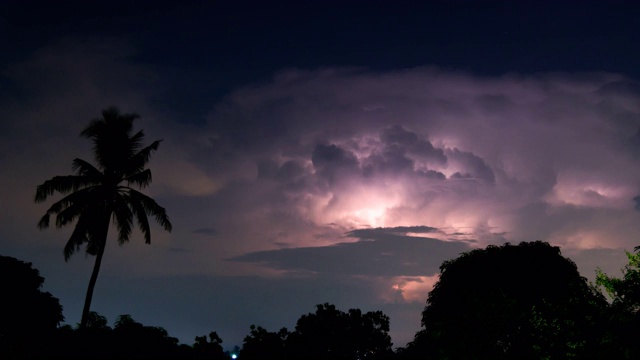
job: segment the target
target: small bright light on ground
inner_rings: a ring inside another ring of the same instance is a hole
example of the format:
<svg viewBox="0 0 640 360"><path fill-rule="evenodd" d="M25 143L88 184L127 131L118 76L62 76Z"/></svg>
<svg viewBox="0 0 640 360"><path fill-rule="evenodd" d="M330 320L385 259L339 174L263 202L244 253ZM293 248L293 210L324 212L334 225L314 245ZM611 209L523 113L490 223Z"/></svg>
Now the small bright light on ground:
<svg viewBox="0 0 640 360"><path fill-rule="evenodd" d="M237 355L236 354L232 354L231 357L232 359L236 359L237 357Z"/></svg>

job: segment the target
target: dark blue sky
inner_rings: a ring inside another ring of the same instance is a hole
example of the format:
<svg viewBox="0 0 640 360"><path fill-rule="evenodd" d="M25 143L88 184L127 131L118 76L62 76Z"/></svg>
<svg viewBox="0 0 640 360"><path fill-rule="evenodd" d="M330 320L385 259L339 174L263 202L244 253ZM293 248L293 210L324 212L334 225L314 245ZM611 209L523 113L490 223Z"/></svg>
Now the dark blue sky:
<svg viewBox="0 0 640 360"><path fill-rule="evenodd" d="M432 64L494 75L507 71L528 72L568 70L583 71L617 71L637 74L640 6L632 1L425 1L350 1L344 2L282 1L278 2L226 1L160 1L116 1L104 2L62 1L55 4L45 1L5 1L2 5L2 44L14 50L1 55L4 61L26 55L30 48L41 46L54 39L66 36L105 36L128 37L141 50L140 61L183 68L208 68L217 64L235 81L255 80L255 76L264 76L284 67L314 67L328 65L366 66L376 69L393 69Z"/></svg>
<svg viewBox="0 0 640 360"><path fill-rule="evenodd" d="M187 112L179 116L199 123L211 101L240 85L267 80L276 72L286 68L314 69L325 66L351 66L384 71L428 65L491 76L513 72L518 73L606 71L623 73L638 79L640 72L640 5L632 1L277 1L159 1L91 1L4 1L0 8L0 65L20 60L36 48L65 37L107 37L126 38L136 49L135 61L160 69L171 83L172 90L158 102Z"/></svg>

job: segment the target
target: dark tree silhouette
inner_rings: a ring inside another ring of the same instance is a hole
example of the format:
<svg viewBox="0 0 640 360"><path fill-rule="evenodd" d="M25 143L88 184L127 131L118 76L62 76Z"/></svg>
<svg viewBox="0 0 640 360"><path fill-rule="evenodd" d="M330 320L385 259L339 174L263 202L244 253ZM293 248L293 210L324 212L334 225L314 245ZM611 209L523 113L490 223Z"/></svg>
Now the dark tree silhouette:
<svg viewBox="0 0 640 360"><path fill-rule="evenodd" d="M380 311L363 314L357 309L352 309L347 313L337 310L335 306L327 303L317 306L316 312L304 315L297 321L295 330L287 337L286 346L286 351L289 357L295 359L301 358L312 359L378 359L392 356L391 339L388 334L389 328L389 318Z"/></svg>
<svg viewBox="0 0 640 360"><path fill-rule="evenodd" d="M0 309L0 358L40 357L45 354L50 345L49 341L55 333L60 322L64 320L62 313L62 307L57 299L48 292L40 291L44 280L37 269L32 268L32 264L21 261L12 257L0 256L0 284L2 291L2 305Z"/></svg>
<svg viewBox="0 0 640 360"><path fill-rule="evenodd" d="M596 284L603 287L611 299L611 305L608 309L607 321L604 325L608 330L607 336L608 340L607 346L612 358L625 359L640 359L640 344L638 340L640 325L640 254L627 253L628 263L623 269L621 278L612 277L597 269Z"/></svg>
<svg viewBox="0 0 640 360"><path fill-rule="evenodd" d="M125 358L129 359L136 358L144 359L149 358L159 358L176 357L178 349L178 339L174 337L169 336L167 331L163 327L150 326L146 326L136 321L128 314L118 316L114 325L113 334L113 344L115 358Z"/></svg>
<svg viewBox="0 0 640 360"><path fill-rule="evenodd" d="M93 153L97 167L84 160L77 158L73 160L73 169L76 175L56 176L37 187L35 198L36 203L44 202L56 192L66 196L52 205L38 223L39 229L48 228L51 215L56 214L56 226L59 228L76 222L75 227L64 249L64 256L66 261L84 245L87 253L96 257L84 304L80 328L84 328L87 324L93 293L105 248L108 230L112 220L116 225L118 233L118 242L121 246L129 240L135 218L145 238L145 243L150 243L151 238L149 222L147 216L154 216L156 220L165 230L170 231L172 227L164 208L160 206L151 198L131 187L144 188L150 184L152 179L150 170L145 168L152 153L157 150L160 141L154 141L151 145L143 147L144 134L142 130L133 134L133 121L140 117L135 114L122 114L115 108L109 108L102 111L102 117L92 121L80 134L93 142Z"/></svg>
<svg viewBox="0 0 640 360"><path fill-rule="evenodd" d="M245 337L243 342L243 346L240 352L239 357L242 359L254 360L267 358L282 359L285 357L285 344L289 333L287 329L283 328L278 332L270 332L260 326L251 325L250 330L250 334Z"/></svg>
<svg viewBox="0 0 640 360"><path fill-rule="evenodd" d="M605 288L612 300L612 306L620 308L627 312L636 314L640 312L640 254L635 254L627 252L628 263L623 270L622 278L611 277L598 269L597 271L596 284Z"/></svg>
<svg viewBox="0 0 640 360"><path fill-rule="evenodd" d="M168 332L162 327L144 325L136 321L129 315L120 315L116 320L112 329L109 325L106 318L92 310L89 315L89 320L85 328L74 329L68 326L60 328L56 341L58 345L56 351L49 354L51 358L80 359L167 359L171 358L180 359L188 359L193 358L193 349L187 345L180 345L177 338L169 336Z"/></svg>
<svg viewBox="0 0 640 360"><path fill-rule="evenodd" d="M440 278L429 295L422 319L423 328L404 353L416 357L434 359L538 359L601 358L602 354L598 354L602 337L596 325L606 304L603 297L581 277L574 263L560 254L560 249L543 242L533 242L516 245L490 246L485 249L474 250L442 264Z"/></svg>
<svg viewBox="0 0 640 360"><path fill-rule="evenodd" d="M106 317L94 311L90 311L87 316L87 320L84 328L91 330L95 332L107 331L111 331L113 329L108 325L108 321ZM80 329L83 326L78 325Z"/></svg>
<svg viewBox="0 0 640 360"><path fill-rule="evenodd" d="M206 336L195 336L195 342L193 345L193 353L195 358L210 359L228 359L227 355L225 354L221 345L223 341L215 331L209 332L209 341Z"/></svg>

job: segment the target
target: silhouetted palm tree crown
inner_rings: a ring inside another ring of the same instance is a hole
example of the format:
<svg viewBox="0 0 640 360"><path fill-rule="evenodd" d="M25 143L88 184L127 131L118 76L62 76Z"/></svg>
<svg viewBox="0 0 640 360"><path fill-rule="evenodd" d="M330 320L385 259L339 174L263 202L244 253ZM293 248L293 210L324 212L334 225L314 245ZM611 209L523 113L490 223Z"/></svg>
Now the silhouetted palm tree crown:
<svg viewBox="0 0 640 360"><path fill-rule="evenodd" d="M85 244L87 254L96 255L96 262L89 286L81 327L85 325L92 294L105 245L108 229L112 219L118 231L118 242L121 246L130 239L134 221L134 216L148 244L151 239L149 222L147 216L153 216L165 230L171 231L172 226L164 208L159 205L152 199L134 188L143 189L152 182L151 170L145 168L152 153L157 150L160 140L153 142L150 146L143 147L144 134L142 130L133 134L133 121L140 117L136 114L122 114L114 107L102 111L102 118L93 120L80 134L93 142L93 153L97 167L84 160L77 158L73 160L73 169L76 175L56 176L37 187L35 199L37 203L46 201L48 197L57 192L67 196L51 205L37 225L42 229L49 227L50 215L56 215L56 227L60 228L76 221L75 228L63 250L66 261Z"/></svg>

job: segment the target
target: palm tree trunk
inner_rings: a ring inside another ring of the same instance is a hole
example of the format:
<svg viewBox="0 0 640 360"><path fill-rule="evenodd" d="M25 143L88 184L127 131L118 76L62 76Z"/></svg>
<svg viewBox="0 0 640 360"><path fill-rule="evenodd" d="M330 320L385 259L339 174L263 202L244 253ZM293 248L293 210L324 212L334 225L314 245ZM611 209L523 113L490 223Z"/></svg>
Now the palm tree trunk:
<svg viewBox="0 0 640 360"><path fill-rule="evenodd" d="M101 239L101 243L97 253L92 273L88 287L85 299L81 320L79 329L85 329L89 318L90 306L91 305L94 288L96 283L106 245L107 236L110 220L110 214L106 220L106 225L102 233L103 238Z"/></svg>

